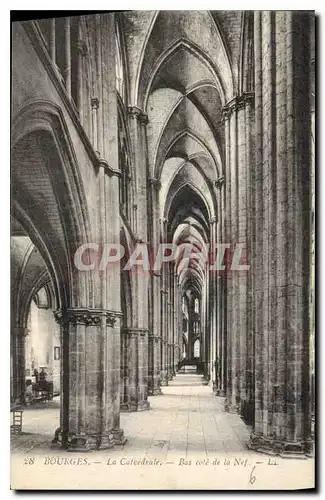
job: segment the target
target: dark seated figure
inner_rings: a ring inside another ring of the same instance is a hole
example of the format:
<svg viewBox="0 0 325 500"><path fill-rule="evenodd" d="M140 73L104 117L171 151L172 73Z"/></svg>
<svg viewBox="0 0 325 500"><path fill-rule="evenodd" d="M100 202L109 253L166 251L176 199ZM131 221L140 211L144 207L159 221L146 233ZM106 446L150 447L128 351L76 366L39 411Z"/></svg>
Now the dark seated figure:
<svg viewBox="0 0 325 500"><path fill-rule="evenodd" d="M47 375L44 369L45 368L42 368L40 373L39 374L39 386L40 390L45 390L46 392L48 385L46 379Z"/></svg>

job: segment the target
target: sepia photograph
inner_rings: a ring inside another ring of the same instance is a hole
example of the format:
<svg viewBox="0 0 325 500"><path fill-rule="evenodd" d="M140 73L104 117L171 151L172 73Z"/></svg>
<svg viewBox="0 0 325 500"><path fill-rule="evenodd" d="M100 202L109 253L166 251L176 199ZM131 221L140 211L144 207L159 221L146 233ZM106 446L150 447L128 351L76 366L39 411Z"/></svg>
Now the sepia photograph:
<svg viewBox="0 0 325 500"><path fill-rule="evenodd" d="M10 484L11 490L301 490L315 487L315 10L127 10L123 11L11 12L10 233Z"/></svg>

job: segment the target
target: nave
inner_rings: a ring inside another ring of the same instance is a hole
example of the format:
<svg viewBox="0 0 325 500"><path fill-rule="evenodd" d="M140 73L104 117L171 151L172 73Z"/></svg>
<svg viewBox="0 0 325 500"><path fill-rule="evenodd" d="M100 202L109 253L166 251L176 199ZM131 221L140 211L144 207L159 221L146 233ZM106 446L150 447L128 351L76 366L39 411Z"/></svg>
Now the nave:
<svg viewBox="0 0 325 500"><path fill-rule="evenodd" d="M49 448L54 435L58 445L75 452L133 446L129 426L134 420L145 430L158 407L171 397L184 364L195 367L208 385L192 386L202 397L193 398L202 410L190 411L190 393L184 398L186 410L161 413L161 421L181 421L180 446L190 446L181 415L188 413L188 423L205 411L215 434L206 441L217 444L221 439L210 412L228 422L246 422L250 448L270 454L305 458L313 454L315 409L314 252L315 19L312 11L125 11L12 23L11 282L11 406L24 406L24 426L33 414L34 401L44 409L53 396L57 422L44 427ZM185 251L165 258L162 267L134 265L141 248L142 264L164 246ZM118 263L104 260L106 244L123 251ZM203 431L196 437L203 450ZM230 428L226 447L235 437Z"/></svg>

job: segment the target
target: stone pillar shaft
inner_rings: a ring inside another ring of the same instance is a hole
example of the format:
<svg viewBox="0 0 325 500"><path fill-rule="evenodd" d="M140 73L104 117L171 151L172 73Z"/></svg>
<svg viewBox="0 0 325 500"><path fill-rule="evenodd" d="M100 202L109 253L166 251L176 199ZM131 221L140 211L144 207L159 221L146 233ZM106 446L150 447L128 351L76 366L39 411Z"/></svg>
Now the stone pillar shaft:
<svg viewBox="0 0 325 500"><path fill-rule="evenodd" d="M13 403L24 404L25 400L25 338L27 334L27 328L22 326L15 327L15 326L11 328L12 338L11 342L12 356L12 390L11 399Z"/></svg>
<svg viewBox="0 0 325 500"><path fill-rule="evenodd" d="M124 390L121 405L121 411L139 411L149 409L149 404L147 400L147 375L145 367L148 366L148 331L144 329L130 328L124 328L122 331L125 374L125 379Z"/></svg>
<svg viewBox="0 0 325 500"><path fill-rule="evenodd" d="M227 375L227 398L225 408L231 412L238 412L238 364L239 360L238 351L239 340L237 335L238 321L238 302L237 279L236 273L232 272L228 265L227 274L227 312L229 319L227 323L227 362L228 366ZM228 167L226 164L226 172L228 188L227 193L229 197L227 204L228 229L227 233L232 249L234 248L237 242L236 237L238 233L238 190L237 177L238 173L237 154L237 117L236 102L235 99L227 109L229 133L226 126L226 134L228 135L229 143L227 158L228 162Z"/></svg>
<svg viewBox="0 0 325 500"><path fill-rule="evenodd" d="M125 440L123 432L119 427L119 385L116 381L114 375L115 368L113 359L119 356L119 344L116 340L116 335L119 335L119 313L109 311L80 308L56 311L56 319L60 322L62 331L62 407L60 427L56 433L55 440L71 451L80 451L90 449L109 448L117 444L124 444ZM113 332L116 324L117 333Z"/></svg>
<svg viewBox="0 0 325 500"><path fill-rule="evenodd" d="M168 294L167 290L168 282L167 283L168 275L168 269L165 263L162 267L161 286L161 321L162 355L162 362L161 381L161 385L168 385L168 308L167 304L168 300ZM160 239L161 243L165 243L167 240L167 225L166 227L167 220L163 218L160 221Z"/></svg>
<svg viewBox="0 0 325 500"><path fill-rule="evenodd" d="M311 158L309 129L310 119L308 66L310 57L309 50L308 13L280 12L255 12L255 55L256 129L257 133L256 144L255 182L256 240L254 262L255 331L255 427L250 446L254 449L270 453L301 455L308 451L310 434L309 377L309 319L308 314L309 242L305 235L309 234L310 188L310 162ZM263 258L257 244L261 238Z"/></svg>
<svg viewBox="0 0 325 500"><path fill-rule="evenodd" d="M84 89L83 66L83 59L86 54L86 46L81 37L82 37L81 27L79 21L78 28L78 35L77 58L77 106L79 114L79 119L82 126L84 123Z"/></svg>
<svg viewBox="0 0 325 500"><path fill-rule="evenodd" d="M161 394L161 371L162 367L161 360L161 289L161 270L155 270L151 276L151 305L152 309L151 316L151 331L149 347L150 362L149 373L149 380L148 385L149 395L157 395ZM159 213L159 194L160 184L155 180L151 178L150 183L151 204L150 209L152 225L151 228L151 246L155 256L157 253L158 247L160 240Z"/></svg>
<svg viewBox="0 0 325 500"><path fill-rule="evenodd" d="M66 16L64 26L64 37L65 41L64 45L65 49L65 84L67 92L70 98L71 98L71 50L70 27L70 18Z"/></svg>
<svg viewBox="0 0 325 500"><path fill-rule="evenodd" d="M56 33L55 22L55 18L51 18L53 19L50 19L50 44L49 42L50 48L50 54L53 64L56 65Z"/></svg>
<svg viewBox="0 0 325 500"><path fill-rule="evenodd" d="M209 305L209 319L210 351L210 379L212 383L213 389L216 389L217 381L216 365L217 363L217 345L218 341L217 336L217 304L219 300L219 296L217 296L217 280L216 271L212 271L210 279L210 287L208 303ZM216 219L214 218L210 220L210 250L214 259L216 256L216 243L217 239L216 230Z"/></svg>

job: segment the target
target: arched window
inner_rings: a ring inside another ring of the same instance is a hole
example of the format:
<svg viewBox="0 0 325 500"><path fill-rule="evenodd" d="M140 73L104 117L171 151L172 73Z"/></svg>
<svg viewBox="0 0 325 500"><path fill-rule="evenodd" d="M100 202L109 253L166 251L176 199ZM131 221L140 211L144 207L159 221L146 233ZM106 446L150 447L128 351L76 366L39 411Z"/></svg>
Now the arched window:
<svg viewBox="0 0 325 500"><path fill-rule="evenodd" d="M194 304L194 311L195 313L199 313L199 302L198 298L196 298Z"/></svg>

